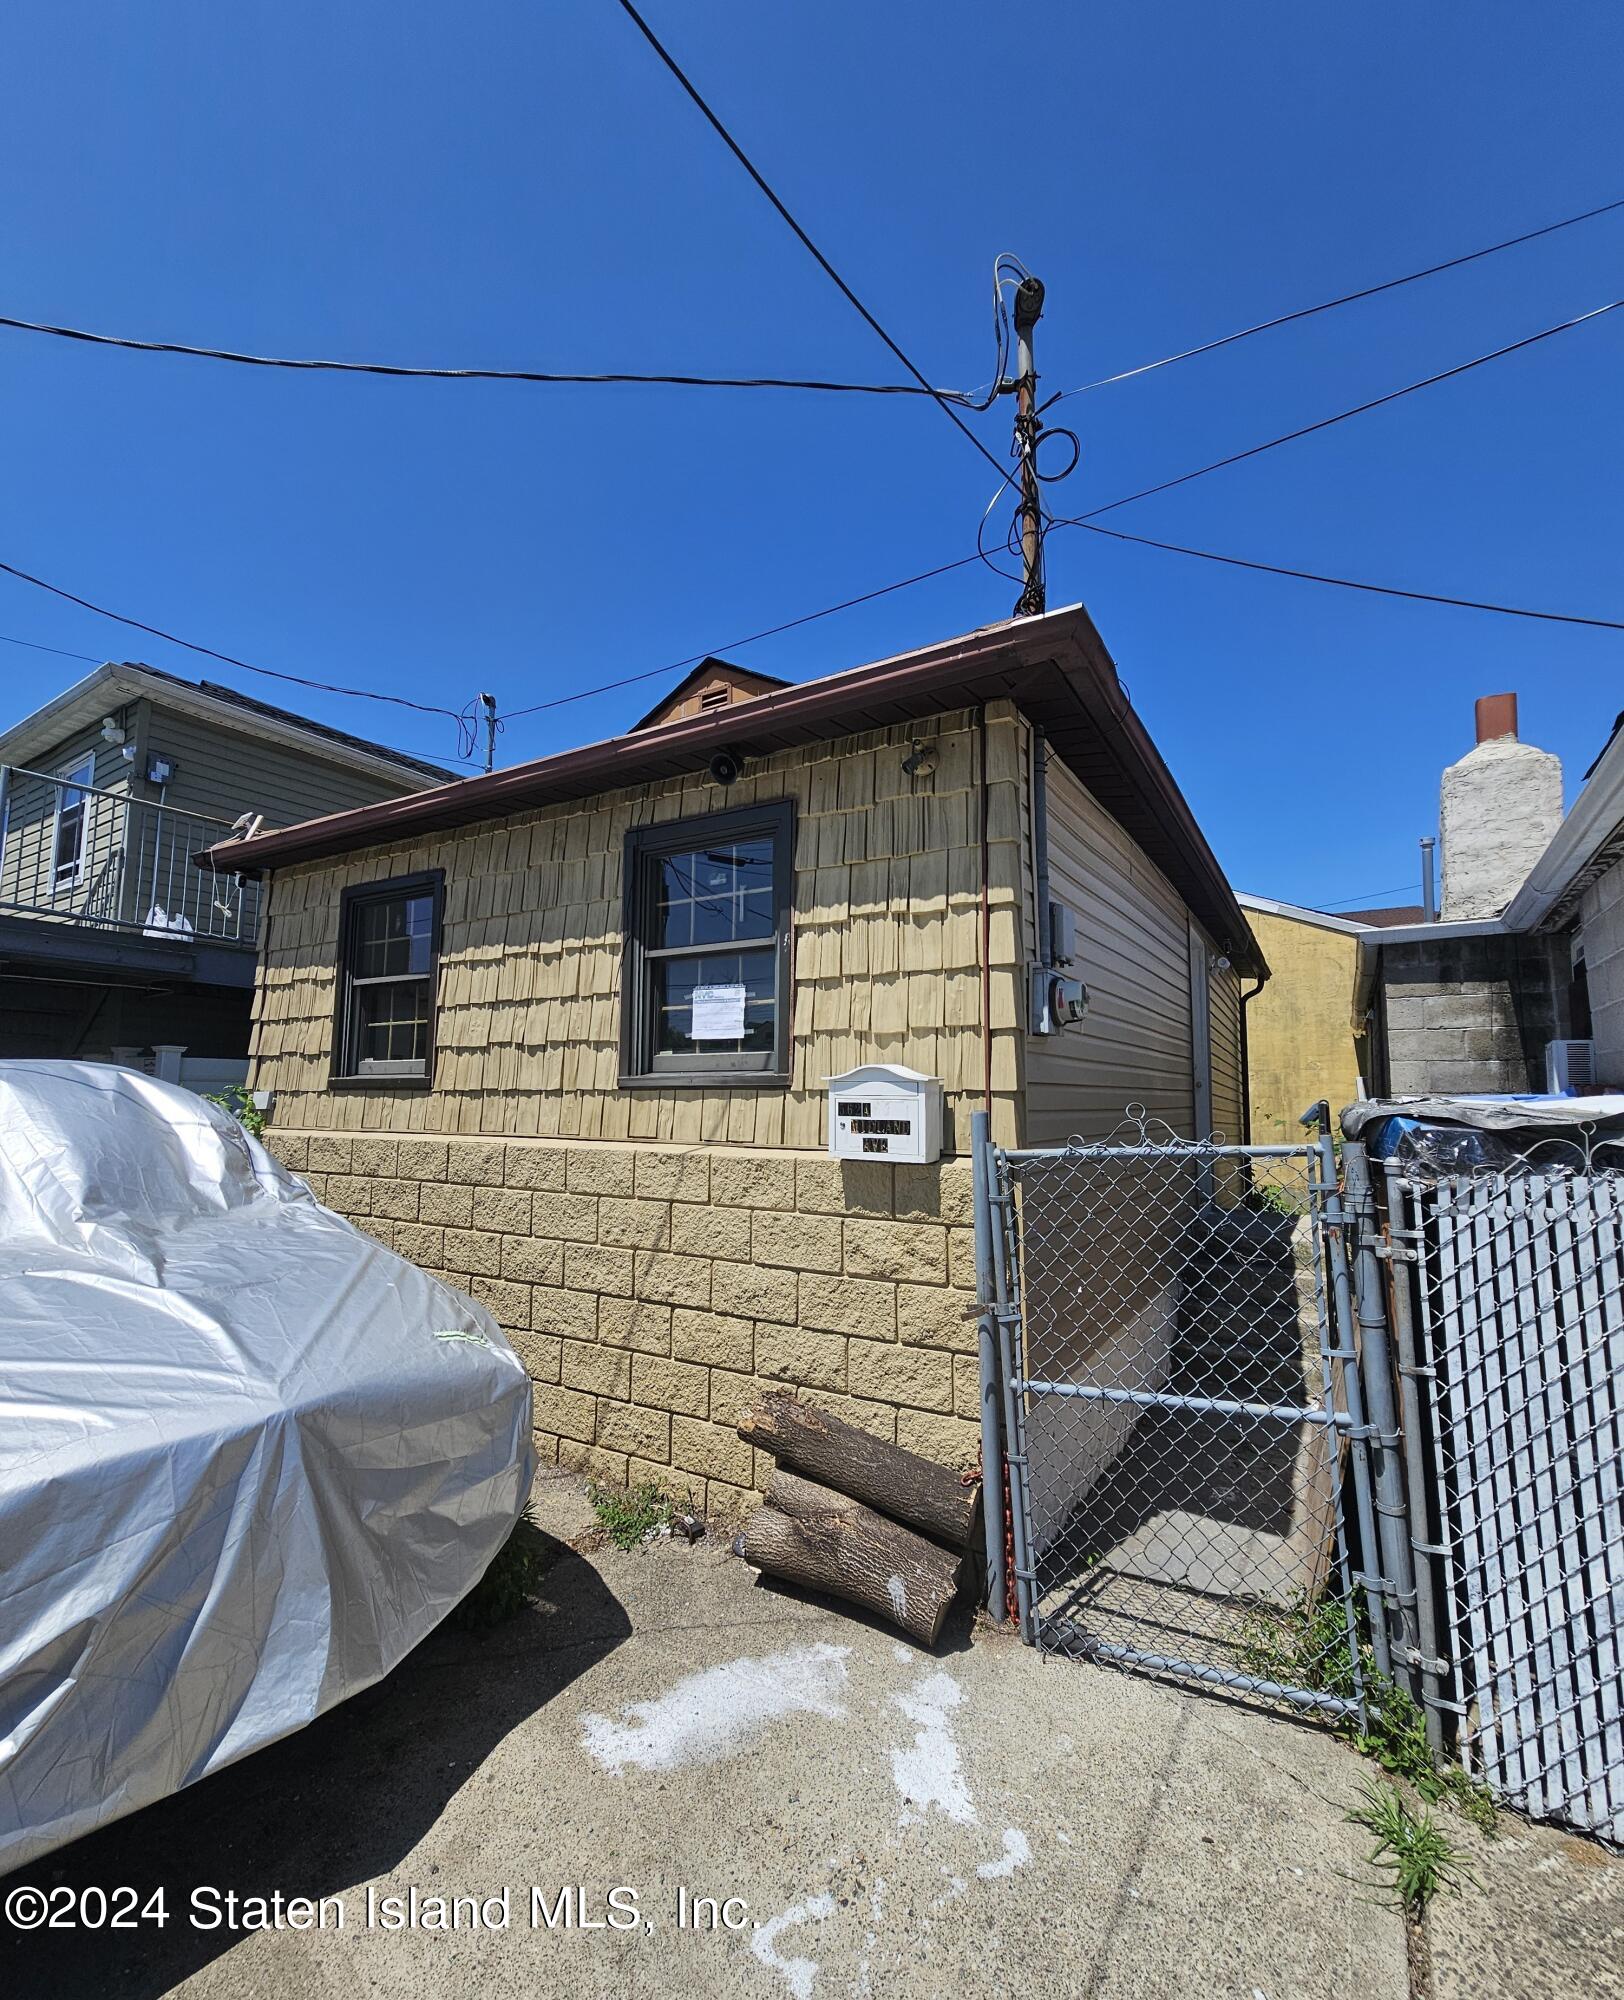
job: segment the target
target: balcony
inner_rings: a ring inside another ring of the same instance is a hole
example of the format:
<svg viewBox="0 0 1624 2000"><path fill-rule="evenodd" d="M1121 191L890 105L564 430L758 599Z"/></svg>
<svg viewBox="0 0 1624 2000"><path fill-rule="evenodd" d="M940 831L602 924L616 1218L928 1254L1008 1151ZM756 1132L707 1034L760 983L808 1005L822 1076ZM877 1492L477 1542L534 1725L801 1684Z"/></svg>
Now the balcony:
<svg viewBox="0 0 1624 2000"><path fill-rule="evenodd" d="M217 947L236 948L229 983L238 984L249 974L259 926L260 885L194 863L194 856L230 836L229 823L45 773L0 764L0 915L10 948L36 956L64 956L92 963L133 965L165 962L173 969L204 977L197 954L219 966Z"/></svg>

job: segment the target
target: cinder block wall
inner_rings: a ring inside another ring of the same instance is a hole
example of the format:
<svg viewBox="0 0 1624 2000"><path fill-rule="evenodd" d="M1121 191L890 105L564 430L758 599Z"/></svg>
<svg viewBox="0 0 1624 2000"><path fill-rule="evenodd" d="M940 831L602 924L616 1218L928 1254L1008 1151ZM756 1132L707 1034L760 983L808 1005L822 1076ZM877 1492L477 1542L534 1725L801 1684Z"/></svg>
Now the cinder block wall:
<svg viewBox="0 0 1624 2000"><path fill-rule="evenodd" d="M1560 1032L1565 1011L1553 977L1549 942L1539 936L1450 937L1382 948L1381 974L1388 1092L1395 1095L1470 1092L1513 1093L1544 1088L1544 1045Z"/></svg>
<svg viewBox="0 0 1624 2000"><path fill-rule="evenodd" d="M468 1292L491 1309L533 1376L540 1457L621 1484L651 1479L711 1512L729 1512L761 1489L770 1467L735 1434L736 1418L762 1387L791 1385L863 1428L950 1465L973 1465L980 1443L972 1213L968 1162L913 1167L781 1151L363 1135L271 1129L266 1143L323 1201L389 1246Z"/></svg>

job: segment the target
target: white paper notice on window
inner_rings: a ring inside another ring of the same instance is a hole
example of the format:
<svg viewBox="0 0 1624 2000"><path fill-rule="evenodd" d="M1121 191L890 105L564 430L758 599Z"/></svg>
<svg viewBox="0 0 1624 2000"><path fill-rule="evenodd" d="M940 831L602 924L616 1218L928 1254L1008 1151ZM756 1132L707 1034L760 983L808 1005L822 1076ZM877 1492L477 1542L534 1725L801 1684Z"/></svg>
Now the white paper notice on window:
<svg viewBox="0 0 1624 2000"><path fill-rule="evenodd" d="M696 1041L731 1041L740 1039L744 1032L746 988L743 984L699 985L693 988L691 1038Z"/></svg>

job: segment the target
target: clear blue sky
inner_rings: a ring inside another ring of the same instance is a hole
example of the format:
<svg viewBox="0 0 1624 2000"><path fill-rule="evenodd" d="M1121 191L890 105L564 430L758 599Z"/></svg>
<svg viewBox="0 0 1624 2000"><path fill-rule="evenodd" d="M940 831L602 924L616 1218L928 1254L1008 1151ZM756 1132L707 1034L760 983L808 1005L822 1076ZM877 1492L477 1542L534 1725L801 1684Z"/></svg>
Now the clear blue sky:
<svg viewBox="0 0 1624 2000"><path fill-rule="evenodd" d="M12 3L0 28L0 311L164 339L425 364L896 376L894 364L780 224L611 0L429 5ZM1064 387L1623 195L1624 15L1612 0L1558 6L1038 5L1020 12L957 0L647 0L651 21L859 292L940 383L978 386L991 374L990 263L1013 249L1049 284L1039 359L1047 388ZM643 389L567 389L299 377L100 351L0 331L0 556L122 610L266 665L459 705L486 686L510 709L704 650L967 551L993 481L976 454L927 403ZM1236 886L1311 903L1398 899L1416 884L1415 837L1434 826L1437 770L1469 745L1475 694L1519 689L1525 735L1564 756L1571 793L1624 699L1624 637L1400 604L1220 569L1071 533L1050 541L1050 603L1084 599ZM1624 617L1624 312L1385 410L1111 516L1133 532L1418 588ZM1464 270L1064 405L1084 441L1081 468L1054 498L1068 512L1201 463L1624 294L1624 211ZM796 679L881 657L1006 615L1012 587L974 568L733 655ZM0 577L0 633L305 699L140 638ZM515 724L504 762L613 733L655 699L656 681ZM454 748L449 723L312 695L309 713L438 756ZM0 645L0 719L14 719L84 670L72 661ZM1003 451L1008 405L979 426Z"/></svg>

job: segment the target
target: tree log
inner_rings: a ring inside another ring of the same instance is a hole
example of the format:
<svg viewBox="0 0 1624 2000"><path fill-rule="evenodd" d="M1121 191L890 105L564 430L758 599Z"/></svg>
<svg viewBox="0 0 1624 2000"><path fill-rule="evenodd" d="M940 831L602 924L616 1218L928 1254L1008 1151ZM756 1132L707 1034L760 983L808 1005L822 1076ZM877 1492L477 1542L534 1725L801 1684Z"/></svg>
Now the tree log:
<svg viewBox="0 0 1624 2000"><path fill-rule="evenodd" d="M742 1538L744 1559L773 1576L851 1601L882 1617L924 1644L933 1645L957 1591L963 1561L846 1495L778 1470L768 1485L767 1503L747 1521Z"/></svg>
<svg viewBox="0 0 1624 2000"><path fill-rule="evenodd" d="M738 1433L791 1469L838 1489L960 1552L968 1545L976 1527L980 1481L964 1482L958 1473L874 1436L784 1392L768 1392L738 1421Z"/></svg>

